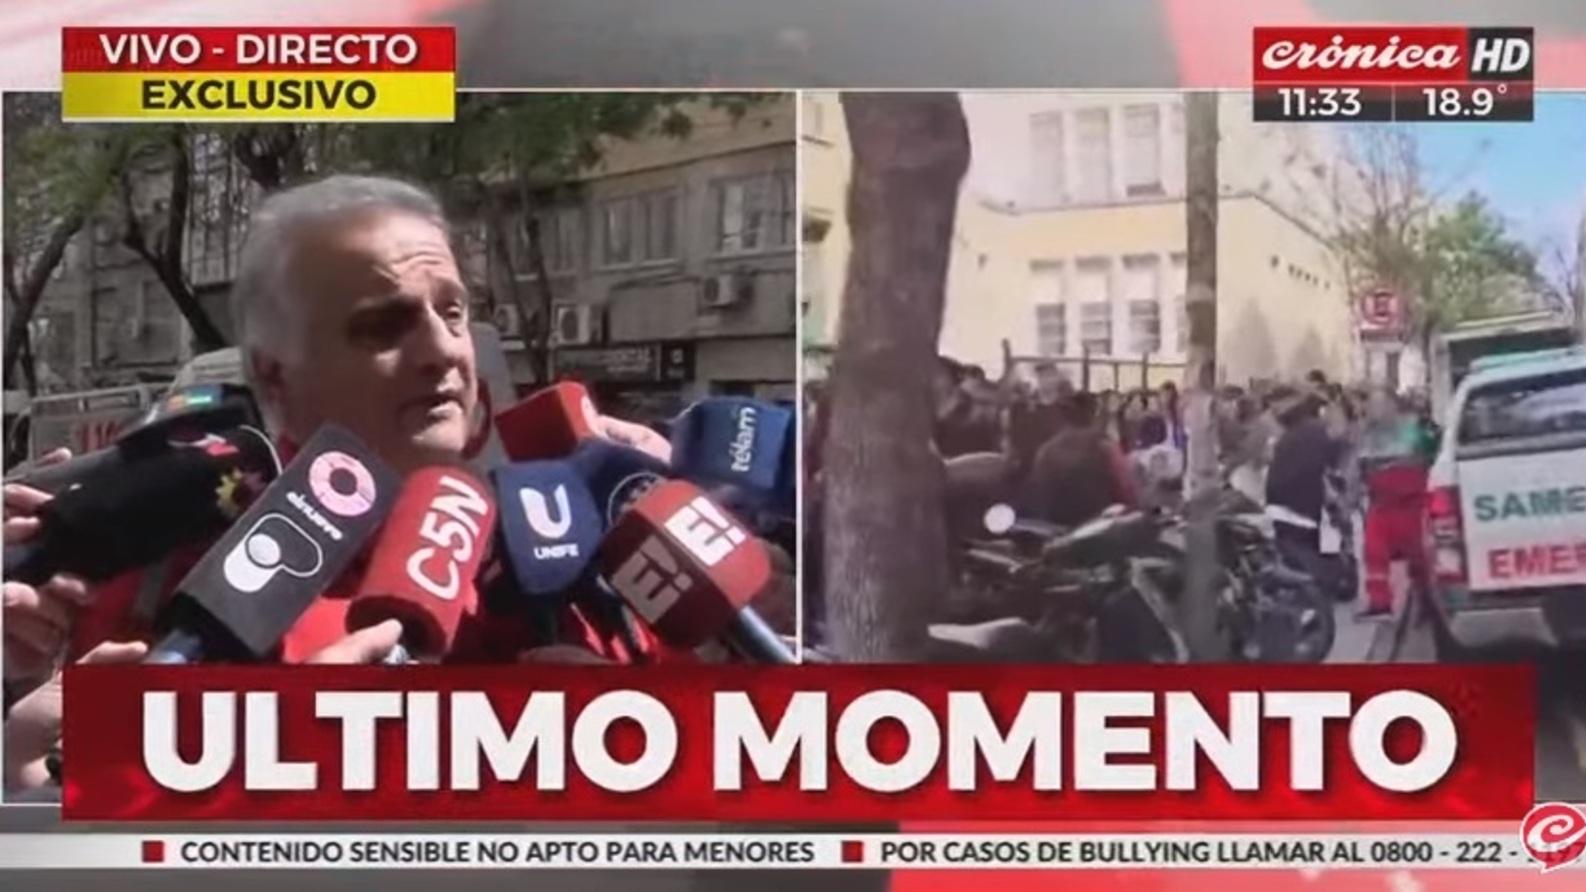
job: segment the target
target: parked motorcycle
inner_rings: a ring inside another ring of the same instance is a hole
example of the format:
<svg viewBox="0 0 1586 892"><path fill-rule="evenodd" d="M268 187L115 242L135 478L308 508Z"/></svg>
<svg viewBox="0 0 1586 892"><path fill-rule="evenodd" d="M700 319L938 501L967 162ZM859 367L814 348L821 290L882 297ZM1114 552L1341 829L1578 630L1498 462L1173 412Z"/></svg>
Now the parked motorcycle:
<svg viewBox="0 0 1586 892"><path fill-rule="evenodd" d="M1233 488L1224 490L1218 508L1217 532L1219 560L1228 576L1220 618L1235 659L1254 662L1322 662L1331 651L1337 628L1328 590L1304 567L1285 557L1276 546L1271 523L1260 505Z"/></svg>

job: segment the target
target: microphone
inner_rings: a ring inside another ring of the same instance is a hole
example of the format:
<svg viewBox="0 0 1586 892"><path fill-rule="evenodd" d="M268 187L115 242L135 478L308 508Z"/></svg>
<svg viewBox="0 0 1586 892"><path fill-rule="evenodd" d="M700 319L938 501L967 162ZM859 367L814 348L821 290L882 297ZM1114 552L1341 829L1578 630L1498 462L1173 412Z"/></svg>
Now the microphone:
<svg viewBox="0 0 1586 892"><path fill-rule="evenodd" d="M793 411L768 402L742 397L717 396L697 401L686 410L674 426L672 435L673 465L679 476L704 484L724 484L749 493L764 507L776 501L790 471L795 425Z"/></svg>
<svg viewBox="0 0 1586 892"><path fill-rule="evenodd" d="M718 636L743 657L756 662L791 664L795 659L784 643L748 605L771 581L771 565L765 547L690 481L667 481L655 486L618 519L601 544L597 560L608 583L640 618L670 645L690 650Z"/></svg>
<svg viewBox="0 0 1586 892"><path fill-rule="evenodd" d="M567 462L584 482L594 501L603 531L612 528L623 513L655 486L672 476L672 469L666 462L638 449L617 444L602 438L584 440L567 458Z"/></svg>
<svg viewBox="0 0 1586 892"><path fill-rule="evenodd" d="M171 630L144 661L152 663L187 663L205 659L261 659L270 652L308 607L348 567L390 511L400 481L396 474L351 432L327 423L230 529L203 556L178 587L161 624Z"/></svg>
<svg viewBox="0 0 1586 892"><path fill-rule="evenodd" d="M228 385L197 385L174 391L149 409L138 425L128 430L113 445L55 464L26 470L9 479L50 494L57 494L76 485L90 486L101 485L110 477L121 475L134 463L156 457L181 444L200 439L209 434L222 434L240 427L263 428L260 416L246 389Z"/></svg>
<svg viewBox="0 0 1586 892"><path fill-rule="evenodd" d="M256 428L243 427L170 448L159 455L131 462L114 459L100 464L39 508L40 532L31 542L4 548L4 578L37 585L59 572L70 572L97 583L160 558L172 550L224 530L279 471L279 460L269 439Z"/></svg>
<svg viewBox="0 0 1586 892"><path fill-rule="evenodd" d="M569 460L522 462L496 469L492 474L501 514L500 535L506 562L521 594L536 598L553 597L580 581L593 559L606 525L604 516L578 468Z"/></svg>
<svg viewBox="0 0 1586 892"><path fill-rule="evenodd" d="M436 466L414 471L403 485L373 547L367 571L346 615L349 632L395 618L403 623L402 647L414 658L437 659L450 651L464 614L478 600L474 581L494 526L496 507L485 485L466 470Z"/></svg>
<svg viewBox="0 0 1586 892"><path fill-rule="evenodd" d="M512 462L564 458L581 443L598 437L597 414L587 389L575 382L562 382L538 391L496 416L496 429L505 452Z"/></svg>

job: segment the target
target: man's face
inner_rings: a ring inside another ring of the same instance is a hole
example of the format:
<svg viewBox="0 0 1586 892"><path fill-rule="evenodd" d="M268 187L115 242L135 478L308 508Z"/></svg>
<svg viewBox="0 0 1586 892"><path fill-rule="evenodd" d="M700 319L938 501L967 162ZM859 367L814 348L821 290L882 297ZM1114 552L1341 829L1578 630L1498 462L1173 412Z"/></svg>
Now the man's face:
<svg viewBox="0 0 1586 892"><path fill-rule="evenodd" d="M1066 387L1067 381L1057 369L1042 369L1037 371L1036 380L1038 396L1045 402L1054 402L1071 394L1064 392L1071 390L1071 387Z"/></svg>
<svg viewBox="0 0 1586 892"><path fill-rule="evenodd" d="M287 434L301 443L322 423L330 420L348 428L400 471L432 463L456 463L465 448L477 397L474 349L468 327L468 297L443 229L415 215L373 211L307 229L296 234L291 278L282 299L286 336L296 348L268 361L275 373L263 375L267 396L280 408Z"/></svg>

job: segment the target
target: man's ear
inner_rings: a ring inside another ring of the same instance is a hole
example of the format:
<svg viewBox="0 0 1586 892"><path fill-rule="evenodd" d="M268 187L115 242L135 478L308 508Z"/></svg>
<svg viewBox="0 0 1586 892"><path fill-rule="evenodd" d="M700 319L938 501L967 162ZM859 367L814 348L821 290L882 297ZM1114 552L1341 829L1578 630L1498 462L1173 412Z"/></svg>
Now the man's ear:
<svg viewBox="0 0 1586 892"><path fill-rule="evenodd" d="M258 350L247 350L244 354L244 361L247 365L248 379L255 391L255 398L269 425L279 427L285 423L279 408L284 405L285 378L284 363Z"/></svg>

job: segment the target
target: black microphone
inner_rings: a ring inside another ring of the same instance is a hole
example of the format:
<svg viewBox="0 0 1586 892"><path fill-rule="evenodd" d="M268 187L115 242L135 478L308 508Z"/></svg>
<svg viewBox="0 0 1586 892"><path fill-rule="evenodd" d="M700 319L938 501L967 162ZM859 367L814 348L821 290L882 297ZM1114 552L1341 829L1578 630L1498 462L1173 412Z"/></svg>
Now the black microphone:
<svg viewBox="0 0 1586 892"><path fill-rule="evenodd" d="M223 434L239 427L262 428L261 416L246 389L234 385L210 384L186 387L173 391L149 409L138 423L121 435L113 445L51 465L29 467L7 478L7 482L19 483L50 494L58 494L73 487L102 485L106 479L125 473L138 473L137 464L162 455L183 444L199 440L209 434Z"/></svg>
<svg viewBox="0 0 1586 892"><path fill-rule="evenodd" d="M56 495L38 510L41 529L33 541L4 549L4 578L36 585L63 571L99 582L161 558L174 549L223 531L278 472L280 462L269 439L256 428L243 427L175 447L155 456L126 465L112 464Z"/></svg>
<svg viewBox="0 0 1586 892"><path fill-rule="evenodd" d="M313 601L339 577L381 525L393 505L401 479L351 432L327 423L223 537L212 546L182 582L159 623L170 632L151 652L144 662L172 664L220 659L259 660L271 652Z"/></svg>

